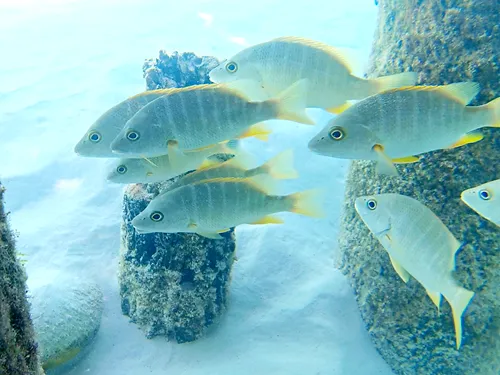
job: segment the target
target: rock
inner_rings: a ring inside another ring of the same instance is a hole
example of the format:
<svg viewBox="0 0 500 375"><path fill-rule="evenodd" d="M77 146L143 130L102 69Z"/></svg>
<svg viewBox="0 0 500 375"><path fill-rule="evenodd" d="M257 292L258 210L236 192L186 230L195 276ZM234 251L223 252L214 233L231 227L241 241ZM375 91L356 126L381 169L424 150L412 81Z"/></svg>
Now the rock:
<svg viewBox="0 0 500 375"><path fill-rule="evenodd" d="M167 234L163 233L137 234L130 221L143 210L154 196L178 179L178 177L161 183L147 184L133 184L128 186L124 195L121 251L119 277L122 312L145 331L148 338L163 335L180 343L196 340L203 335L207 327L215 322L224 312L227 301L227 293L235 248L235 243L233 230L224 234L224 240L212 240L193 234ZM170 56L160 51L160 57L154 60L148 60L143 67L148 89L171 87L180 87L196 84L209 83L208 72L219 63L214 57L198 57L191 53L174 53Z"/></svg>
<svg viewBox="0 0 500 375"><path fill-rule="evenodd" d="M103 310L103 295L99 286L91 282L75 278L59 277L49 283L41 286L31 288L32 300L32 314L37 340L39 345L41 362L48 375L61 374L73 367L80 359L84 357L99 329Z"/></svg>
<svg viewBox="0 0 500 375"><path fill-rule="evenodd" d="M427 153L419 163L398 166L400 178L376 177L373 162L356 161L352 163L346 183L346 197L340 235L340 267L348 277L355 291L363 319L379 352L397 374L482 375L500 375L500 229L483 219L460 201L460 193L465 189L496 178L500 175L498 159L500 148L500 131L496 129L482 129L485 139L478 143L451 150ZM370 76L381 76L409 70L419 72L419 84L443 84L462 81L475 81L481 83L482 91L472 105L483 104L500 95L500 5L499 1L435 0L424 2L413 0L401 5L400 0L384 0L379 5L379 25L373 47ZM439 313L421 286L413 277L405 286L393 269L387 254L356 214L353 203L359 195L393 192L414 197L434 211L464 246L457 254L455 277L459 284L477 293L463 315L463 340L461 349L456 351L451 309L444 299Z"/></svg>
<svg viewBox="0 0 500 375"><path fill-rule="evenodd" d="M30 316L30 308L26 296L26 274L16 255L14 236L9 227L7 220L8 215L5 211L3 199L4 189L0 182L0 374L17 375L32 375L43 374L38 361L37 345L35 341L33 326Z"/></svg>

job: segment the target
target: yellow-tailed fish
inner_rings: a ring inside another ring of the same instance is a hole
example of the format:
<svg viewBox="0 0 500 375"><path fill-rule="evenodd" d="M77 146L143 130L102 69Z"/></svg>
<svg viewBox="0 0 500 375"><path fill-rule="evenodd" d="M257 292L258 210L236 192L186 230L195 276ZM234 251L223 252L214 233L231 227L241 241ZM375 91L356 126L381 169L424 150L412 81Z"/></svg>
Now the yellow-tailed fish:
<svg viewBox="0 0 500 375"><path fill-rule="evenodd" d="M282 224L283 220L271 214L287 211L314 217L323 217L322 206L323 202L321 190L310 190L296 193L285 196L274 195L275 189L273 185L276 180L265 174L261 174L247 178L220 178L198 181L169 191L154 198L143 212L133 219L132 224L139 233L165 232L170 233L195 233L210 238L222 238L219 234L241 224Z"/></svg>
<svg viewBox="0 0 500 375"><path fill-rule="evenodd" d="M147 156L158 156L168 153L173 163L175 158L182 158L180 151L197 150L230 139L235 139L264 134L266 138L269 131L259 123L263 121L274 119L290 120L313 125L314 123L305 113L305 93L307 86L307 80L302 80L295 83L275 98L259 101L251 100L260 90L263 98L267 97L255 81L245 80L227 84L212 84L192 86L178 89L153 101L135 114L112 143L111 147L114 152L135 157L142 155Z"/></svg>
<svg viewBox="0 0 500 375"><path fill-rule="evenodd" d="M390 90L370 97L358 102L331 120L327 124L309 143L309 149L318 154L337 158L350 159L378 160L377 169L379 174L398 175L393 163L419 161L417 155L440 149L452 148L481 140L483 135L475 129L489 126L500 127L500 99L498 98L482 106L466 106L479 93L479 84L470 82L463 82L440 86L416 86Z"/></svg>
<svg viewBox="0 0 500 375"><path fill-rule="evenodd" d="M107 176L107 180L115 183L121 183L125 184L132 183L147 183L163 181L167 180L187 172L195 170L205 163L216 163L215 161L211 162L207 158L214 154L225 153L239 155L241 151L236 142L232 141L229 143L218 144L196 152L186 153L179 165L172 165L168 154L163 156L148 158L140 158L120 159L113 163L110 168Z"/></svg>
<svg viewBox="0 0 500 375"><path fill-rule="evenodd" d="M209 73L210 79L218 83L242 79L250 79L258 81L270 96L274 96L299 79L307 78L309 82L306 107L322 108L337 114L347 107L350 100L360 100L377 93L388 89L416 84L417 74L412 72L403 73L374 79L366 79L356 76L353 72L358 64L345 49L339 49L317 41L296 37L281 37L276 39L249 47L223 62Z"/></svg>
<svg viewBox="0 0 500 375"><path fill-rule="evenodd" d="M207 161L204 166L191 173L184 176L175 183L170 186L168 190L172 190L180 186L191 184L197 181L210 179L227 177L244 178L255 176L261 174L267 174L276 179L293 179L299 176L293 165L293 150L287 150L282 152L258 167L253 168L249 168L248 156L240 154L233 158L221 163L214 161Z"/></svg>
<svg viewBox="0 0 500 375"><path fill-rule="evenodd" d="M475 187L466 190L461 193L461 200L480 215L500 227L500 178Z"/></svg>
<svg viewBox="0 0 500 375"><path fill-rule="evenodd" d="M461 317L475 293L458 285L452 275L455 265L455 254L461 246L459 242L437 216L427 207L418 201L407 196L396 194L381 194L377 195L358 197L355 201L355 208L361 218L388 253L393 267L402 280L406 283L411 275L422 285L435 305L439 308L442 294L450 304L452 311L456 337L456 347L460 349L462 337L462 328Z"/></svg>
<svg viewBox="0 0 500 375"><path fill-rule="evenodd" d="M147 104L163 95L167 93L169 89L157 90L147 91L131 97L114 106L99 117L90 127L74 148L75 153L85 157L98 157L115 158L121 156L112 152L110 145L123 128L128 120L138 111Z"/></svg>

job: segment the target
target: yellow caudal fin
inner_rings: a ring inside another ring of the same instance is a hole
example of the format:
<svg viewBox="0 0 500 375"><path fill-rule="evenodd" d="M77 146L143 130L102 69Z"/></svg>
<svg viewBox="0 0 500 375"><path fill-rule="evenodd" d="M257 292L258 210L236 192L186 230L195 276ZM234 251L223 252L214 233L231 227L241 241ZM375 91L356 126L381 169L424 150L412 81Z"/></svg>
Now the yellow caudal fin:
<svg viewBox="0 0 500 375"><path fill-rule="evenodd" d="M290 211L299 214L312 217L322 218L326 216L323 209L324 203L324 199L325 191L322 189L313 189L305 191L299 192L287 196L287 199L291 200L292 204Z"/></svg>
<svg viewBox="0 0 500 375"><path fill-rule="evenodd" d="M457 286L455 289L448 293L443 293L444 296L449 303L451 307L453 315L453 319L455 331L456 339L456 346L458 350L461 346L462 336L462 322L461 318L464 312L474 295L474 292L468 290L464 288Z"/></svg>
<svg viewBox="0 0 500 375"><path fill-rule="evenodd" d="M315 122L307 115L305 110L307 105L307 97L309 81L308 79L301 79L286 89L275 98L268 101L276 104L277 110L276 118L284 120L288 120L304 124L315 125Z"/></svg>
<svg viewBox="0 0 500 375"><path fill-rule="evenodd" d="M238 139L241 139L250 137L254 137L262 141L268 141L269 134L271 134L271 130L270 129L266 127L266 125L262 123L258 123L258 124L253 125L247 129L244 133L239 136Z"/></svg>
<svg viewBox="0 0 500 375"><path fill-rule="evenodd" d="M335 107L327 108L326 111L333 114L337 114L337 115L343 112L347 109L351 107L355 102L353 101L346 101L346 102L340 105Z"/></svg>
<svg viewBox="0 0 500 375"><path fill-rule="evenodd" d="M483 139L484 138L483 134L479 131L475 131L468 133L461 138L453 144L447 148L451 149L463 146L471 143L475 143Z"/></svg>
<svg viewBox="0 0 500 375"><path fill-rule="evenodd" d="M496 98L485 105L488 110L490 111L491 115L491 122L488 126L496 127L500 127L500 98Z"/></svg>
<svg viewBox="0 0 500 375"><path fill-rule="evenodd" d="M293 160L293 150L290 149L282 152L266 162L266 163L257 168L254 169L255 174L264 173L270 174L273 178L280 179L293 179L298 178L298 172L294 169Z"/></svg>
<svg viewBox="0 0 500 375"><path fill-rule="evenodd" d="M418 74L414 72L405 72L402 73L386 76L376 78L371 81L374 83L374 88L373 93L377 93L392 89L409 86L414 86L418 78Z"/></svg>

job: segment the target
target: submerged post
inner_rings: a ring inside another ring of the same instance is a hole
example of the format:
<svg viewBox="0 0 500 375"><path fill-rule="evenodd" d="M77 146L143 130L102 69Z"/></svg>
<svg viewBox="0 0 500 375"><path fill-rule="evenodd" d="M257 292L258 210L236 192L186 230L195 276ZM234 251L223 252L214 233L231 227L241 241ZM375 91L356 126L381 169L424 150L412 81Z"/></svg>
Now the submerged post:
<svg viewBox="0 0 500 375"><path fill-rule="evenodd" d="M224 240L211 240L196 234L180 233L162 233L138 234L131 223L132 219L144 209L154 197L179 178L160 183L129 185L125 193L123 204L123 215L119 281L123 313L145 330L147 338L162 335L180 343L194 341L204 334L206 328L217 320L225 310L235 247L233 230L224 234ZM150 60L145 63L143 70L149 90L171 87L182 87L198 84L209 83L208 72L219 63L213 57L199 57L191 53L168 55L162 51L159 59Z"/></svg>
<svg viewBox="0 0 500 375"><path fill-rule="evenodd" d="M16 255L14 243L14 236L9 227L3 201L4 188L0 182L0 374L19 375L37 375L43 373L39 365L34 331L30 315L30 307L26 297L26 274Z"/></svg>
<svg viewBox="0 0 500 375"><path fill-rule="evenodd" d="M483 129L484 140L455 149L424 154L420 162L397 166L401 176L394 178L377 176L372 161L353 161L348 175L340 238L340 267L348 277L355 291L362 316L376 347L395 373L409 375L423 374L498 375L500 370L500 228L482 218L463 204L460 199L461 191L500 177L500 129ZM379 17L371 59L370 76L374 77L408 71L419 72L419 84L436 85L464 81L477 81L483 89L471 105L484 104L500 95L500 2L488 0L404 0L380 0L379 5ZM394 271L386 251L371 234L358 216L354 208L354 199L360 195L395 192L413 197L429 207L464 245L456 256L456 271L454 276L459 284L476 293L462 317L463 333L462 347L456 351L452 316L449 304L443 300L440 313L420 284L412 278L406 285Z"/></svg>

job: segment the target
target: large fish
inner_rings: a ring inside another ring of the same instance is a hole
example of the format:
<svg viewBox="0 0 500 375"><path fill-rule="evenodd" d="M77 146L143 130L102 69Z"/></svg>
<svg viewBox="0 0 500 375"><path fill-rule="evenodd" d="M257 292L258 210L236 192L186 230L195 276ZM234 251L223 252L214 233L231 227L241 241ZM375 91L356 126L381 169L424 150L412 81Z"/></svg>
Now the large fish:
<svg viewBox="0 0 500 375"><path fill-rule="evenodd" d="M203 149L195 152L185 153L181 163L177 165L172 165L168 154L162 156L150 158L132 158L128 159L124 158L118 160L111 165L106 179L111 182L124 184L133 183L147 183L164 181L196 169L203 165L211 165L216 162L212 162L208 158L213 155L221 153L238 155L242 150L233 142L228 142ZM227 146L231 143L230 147Z"/></svg>
<svg viewBox="0 0 500 375"><path fill-rule="evenodd" d="M153 101L135 114L129 121L111 145L113 152L136 157L143 155L153 157L168 153L173 163L175 157L181 158L183 151L200 149L223 141L251 136L263 133L260 122L273 119L286 119L312 125L315 123L305 114L305 93L308 80L302 80L295 83L275 98L259 101L251 99L260 88L254 81L246 80L228 84L213 84L192 86L178 89ZM267 136L268 131L264 130Z"/></svg>
<svg viewBox="0 0 500 375"><path fill-rule="evenodd" d="M439 309L442 294L451 306L456 336L456 348L460 349L462 337L462 328L461 317L475 293L458 285L452 275L455 265L455 254L461 246L459 242L437 216L427 207L418 201L407 196L392 193L358 197L355 201L355 208L361 218L388 253L394 269L406 284L411 274L425 289L429 297Z"/></svg>
<svg viewBox="0 0 500 375"><path fill-rule="evenodd" d="M170 90L166 89L164 90L158 90L146 91L137 95L130 97L114 106L99 117L90 127L74 148L75 153L85 157L97 157L116 158L121 156L112 152L110 145L123 128L128 120L138 111L147 104L165 94Z"/></svg>
<svg viewBox="0 0 500 375"><path fill-rule="evenodd" d="M309 39L294 37L281 37L267 42L248 47L229 59L223 62L209 73L210 79L214 82L227 82L242 79L251 79L259 82L269 95L274 96L296 81L305 78L309 80L309 85L307 93L307 107L322 108L334 113L338 113L346 107L349 100L359 100L388 89L416 84L417 74L412 72L403 73L374 79L363 79L353 74L354 65L358 65L348 57L347 51L340 49Z"/></svg>
<svg viewBox="0 0 500 375"><path fill-rule="evenodd" d="M193 172L186 175L181 178L173 184L169 186L169 190L172 190L183 185L191 184L197 181L210 179L227 177L244 178L255 176L261 174L267 174L276 179L290 179L297 178L298 174L293 165L293 152L291 149L282 152L258 167L253 168L249 168L248 156L239 154L235 157L224 162L209 161L202 167Z"/></svg>
<svg viewBox="0 0 500 375"><path fill-rule="evenodd" d="M271 215L275 213L288 211L309 216L322 217L322 200L320 190L310 190L283 196L272 194L275 190L274 181L269 175L262 174L248 178L220 178L198 181L188 185L184 185L155 197L141 213L133 219L132 224L139 233L165 232L170 233L195 233L210 238L222 238L219 234L241 224L253 224L284 223L281 219Z"/></svg>
<svg viewBox="0 0 500 375"><path fill-rule="evenodd" d="M378 160L377 167L379 174L398 175L393 162L412 162L419 161L417 155L440 149L452 148L481 140L482 134L473 130L487 126L500 127L500 97L482 106L466 106L479 93L479 84L470 82L463 82L440 86L416 86L390 90L367 98L357 103L331 120L327 124L309 143L309 149L316 153L327 156L346 159Z"/></svg>
<svg viewBox="0 0 500 375"><path fill-rule="evenodd" d="M480 215L500 227L500 179L497 179L466 190L461 193L461 200Z"/></svg>

